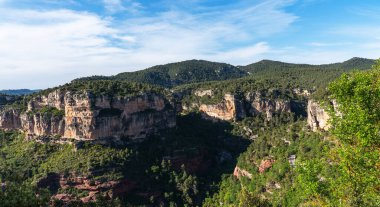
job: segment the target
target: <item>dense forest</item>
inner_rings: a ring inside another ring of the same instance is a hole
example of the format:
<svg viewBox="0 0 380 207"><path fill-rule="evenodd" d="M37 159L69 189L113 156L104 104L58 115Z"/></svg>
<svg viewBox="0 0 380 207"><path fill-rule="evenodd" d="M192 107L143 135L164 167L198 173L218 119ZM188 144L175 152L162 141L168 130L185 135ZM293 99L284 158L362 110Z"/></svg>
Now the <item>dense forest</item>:
<svg viewBox="0 0 380 207"><path fill-rule="evenodd" d="M0 107L21 107L26 111L27 101L57 90L72 92L83 91L96 95L120 97L131 97L144 92L162 94L168 98L172 104L220 104L225 94L233 94L236 99L243 100L250 93L257 93L264 100L283 100L298 104L299 109L274 114L270 119L264 114L248 115L239 120L221 121L206 119L200 111L194 110L177 113L177 124L175 128L163 130L139 142L120 145L80 141L59 144L26 140L23 132L0 130L0 181L3 187L0 191L0 206L238 206L295 206L380 206L380 136L380 107L380 61L354 58L342 63L319 65L291 64L272 61L263 61L246 66L238 66L194 60L153 67L139 72L125 73L110 77L97 76L78 79L65 85L24 96L12 96L0 95ZM309 99L319 101L331 118L329 131L312 131L306 121L306 106ZM83 203L78 198L89 196L91 191L88 186L102 186L96 200ZM45 106L37 113L49 113L55 116L63 116L62 112ZM116 183L127 183L128 189L107 187ZM212 90L212 95L198 96L196 91ZM69 202L51 195L71 195ZM330 104L331 99L340 104L336 107ZM312 95L299 94L294 91L304 91ZM85 177L84 185L77 180ZM63 181L67 187L62 188Z"/></svg>
<svg viewBox="0 0 380 207"><path fill-rule="evenodd" d="M325 83L338 77L341 73L355 69L364 70L370 68L374 64L374 60L361 58L353 58L344 62L331 64L319 65L295 64L265 60L245 66L235 66L223 63L218 63L200 60L192 60L162 65L154 66L150 68L134 72L121 73L114 76L96 76L80 78L73 81L100 80L119 80L157 85L165 87L173 87L181 85L209 81L217 81L234 79L248 76L260 79L264 78L269 79L275 77L280 78L284 76L291 76L293 81L298 78L302 78L301 82L306 81L309 83ZM328 74L321 76L316 76L324 73ZM287 83L293 84L291 81Z"/></svg>

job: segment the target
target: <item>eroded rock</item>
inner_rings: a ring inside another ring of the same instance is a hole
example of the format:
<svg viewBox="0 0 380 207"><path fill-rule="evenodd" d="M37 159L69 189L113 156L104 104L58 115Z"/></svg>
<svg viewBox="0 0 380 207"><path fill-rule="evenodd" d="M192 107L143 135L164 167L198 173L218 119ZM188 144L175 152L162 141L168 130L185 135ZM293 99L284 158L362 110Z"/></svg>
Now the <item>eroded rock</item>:
<svg viewBox="0 0 380 207"><path fill-rule="evenodd" d="M107 139L120 140L126 138L133 140L143 138L160 130L160 129L171 128L176 125L174 108L164 96L152 93L145 93L130 97L95 96L89 92L83 91L74 92L57 90L43 96L39 96L28 102L28 108L25 112L19 109L8 108L0 111L0 128L8 130L19 130L25 132L29 139L33 139L37 137L46 136L58 138L67 138L79 140L92 140ZM52 108L61 114L39 113L39 111L48 107Z"/></svg>

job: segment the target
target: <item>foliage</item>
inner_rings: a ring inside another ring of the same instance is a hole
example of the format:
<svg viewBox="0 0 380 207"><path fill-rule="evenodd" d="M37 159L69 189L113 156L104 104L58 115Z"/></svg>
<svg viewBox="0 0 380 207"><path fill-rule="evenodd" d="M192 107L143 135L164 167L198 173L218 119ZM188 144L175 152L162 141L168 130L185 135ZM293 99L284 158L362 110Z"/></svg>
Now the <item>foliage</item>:
<svg viewBox="0 0 380 207"><path fill-rule="evenodd" d="M77 142L62 145L47 143L43 144L25 141L23 135L18 132L0 132L0 169L1 181L7 183L7 190L0 193L0 204L7 206L44 206L49 198L48 192L35 186L37 182L51 173L73 174L90 177L92 181L128 180L134 182L135 189L119 199L110 201L100 196L97 203L92 203L87 206L281 206L380 206L379 160L380 106L380 64L378 60L371 71L364 72L358 71L343 75L326 89L327 83L354 68L367 69L372 60L356 58L345 62L318 66L265 61L244 67L201 61L188 61L160 66L137 72L120 74L112 77L93 77L76 80L71 83L21 98L11 106L24 111L28 101L58 89L80 95L135 96L146 92L170 95L170 91L164 88L135 82L149 83L173 88L174 94L182 103L219 103L227 92L242 100L250 93L260 94L263 99L280 99L304 104L307 99L294 93L293 89L305 89L316 92L318 99L329 97L335 99L339 104L338 111L331 113L332 133L314 133L305 128L304 114L280 113L267 120L265 115L257 115L235 122L214 122L203 120L199 114L190 113L177 118L177 128L163 131L159 135L150 137L139 143L131 143L127 145L105 145ZM52 107L44 107L33 112L49 117L62 117L64 112ZM252 178L242 177L238 179L231 175L235 165L251 174ZM258 171L261 161L267 159L275 160L273 165L262 173ZM87 193L74 187L58 191L76 195L83 195ZM104 117L119 116L120 110L105 110L99 114ZM195 91L212 89L214 95L199 97L194 95ZM295 157L295 165L289 162L290 157ZM73 207L84 204L73 203Z"/></svg>
<svg viewBox="0 0 380 207"><path fill-rule="evenodd" d="M65 115L65 111L64 110L60 110L54 107L45 106L37 110L32 110L34 111L29 112L29 114L38 114L45 117L51 118L54 117L62 119Z"/></svg>
<svg viewBox="0 0 380 207"><path fill-rule="evenodd" d="M380 79L379 60L376 64L373 70L366 72L355 72L344 75L330 85L331 97L337 101L338 105L337 111L331 113L333 118L331 122L333 127L332 134L338 139L339 144L336 150L336 159L339 170L339 178L332 183L337 190L334 194L342 206L380 206L380 170L379 166L380 144L380 128L379 124L380 118L380 86L379 77Z"/></svg>
<svg viewBox="0 0 380 207"><path fill-rule="evenodd" d="M12 95L16 96L27 95L40 91L41 90L36 90L22 89L19 89L15 90L0 90L0 94Z"/></svg>
<svg viewBox="0 0 380 207"><path fill-rule="evenodd" d="M249 76L257 80L262 79L276 79L280 80L284 77L291 82L297 82L299 78L302 83L306 81L308 85L316 86L324 85L338 77L343 72L355 69L369 69L374 62L373 60L358 58L354 58L347 61L340 63L320 65L294 64L265 60L245 66L233 66L228 64L211 62L200 60L192 60L156 66L143 70L132 72L121 73L117 75L108 77L104 76L95 76L77 79L76 81L103 80L119 80L157 85L172 88L180 85L210 81L218 81L234 79Z"/></svg>
<svg viewBox="0 0 380 207"><path fill-rule="evenodd" d="M43 190L37 189L34 187L25 183L20 184L16 184L8 182L7 183L3 183L5 184L0 191L0 202L1 206L5 207L9 207L20 206L26 207L43 206L47 206L50 199L49 193L47 190Z"/></svg>
<svg viewBox="0 0 380 207"><path fill-rule="evenodd" d="M45 90L38 93L34 94L34 96L41 95L46 95L54 90L60 89L62 91L69 91L73 93L78 92L85 91L91 94L96 95L119 96L133 96L141 94L145 92L158 93L164 93L165 89L155 86L144 84L131 82L121 81L99 80L94 80L92 81L74 81L68 84L54 88Z"/></svg>
<svg viewBox="0 0 380 207"><path fill-rule="evenodd" d="M296 181L302 167L299 164L309 160L317 160L322 158L329 144L321 139L321 135L304 131L304 121L294 121L285 120L274 125L269 124L261 130L254 131L259 135L245 152L240 155L237 165L238 167L247 171L253 175L251 179L244 177L238 179L230 175L221 181L219 192L211 197L206 199L204 206L216 206L220 203L224 206L298 206L308 199L306 192ZM261 161L269 158L275 160L273 166L267 171L263 173L259 173L258 169ZM244 125L248 126L252 129L256 128L255 123L253 119L243 120ZM296 166L292 167L289 162L290 156L296 156Z"/></svg>
<svg viewBox="0 0 380 207"><path fill-rule="evenodd" d="M99 76L78 79L79 81L86 80L106 80L104 79L113 80L119 80L142 83L146 83L156 85L167 87L171 87L183 84L199 82L205 81L220 80L224 80L234 78L238 78L247 75L247 73L237 67L228 64L222 63L218 63L200 60L190 60L181 62L155 66L144 70L133 72L129 72L121 73L117 75L109 77Z"/></svg>

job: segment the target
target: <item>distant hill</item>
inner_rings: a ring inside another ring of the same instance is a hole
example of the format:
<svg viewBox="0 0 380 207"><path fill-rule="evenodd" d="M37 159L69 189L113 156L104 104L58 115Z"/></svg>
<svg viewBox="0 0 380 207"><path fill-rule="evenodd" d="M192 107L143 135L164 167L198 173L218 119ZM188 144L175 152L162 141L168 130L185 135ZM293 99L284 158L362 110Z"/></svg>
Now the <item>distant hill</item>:
<svg viewBox="0 0 380 207"><path fill-rule="evenodd" d="M250 73L250 74L263 73L282 72L292 70L307 70L309 69L338 70L336 69L348 71L350 70L357 69L361 70L370 69L375 62L374 60L370 59L354 57L346 61L340 63L324 64L319 65L301 64L295 64L269 60L263 60L246 66L240 67L242 69Z"/></svg>
<svg viewBox="0 0 380 207"><path fill-rule="evenodd" d="M0 94L13 95L28 95L39 91L41 90L37 90L23 89L10 89L8 90L0 90Z"/></svg>
<svg viewBox="0 0 380 207"><path fill-rule="evenodd" d="M368 69L374 64L374 60L362 58L352 58L352 59L339 63L317 65L303 64L295 64L269 60L264 60L245 66L234 66L229 64L213 62L201 60L192 60L155 66L150 68L138 71L121 73L114 76L94 76L77 79L73 81L100 80L120 80L157 85L169 88L175 87L181 85L211 81L217 81L235 79L248 76L254 76L258 78L279 78L291 75L295 78L304 76L305 73L320 74L328 73L325 79L318 80L316 81L324 82L337 78L341 73L355 69L363 70Z"/></svg>
<svg viewBox="0 0 380 207"><path fill-rule="evenodd" d="M100 80L98 79L124 80L134 82L145 83L163 86L166 87L172 87L183 84L201 82L208 81L225 80L229 79L238 78L248 75L246 72L232 65L221 63L212 62L201 60L190 60L181 62L155 66L144 70L133 72L127 72L118 74L114 76L107 77L103 76L96 76L84 78L77 79L76 81L81 80Z"/></svg>

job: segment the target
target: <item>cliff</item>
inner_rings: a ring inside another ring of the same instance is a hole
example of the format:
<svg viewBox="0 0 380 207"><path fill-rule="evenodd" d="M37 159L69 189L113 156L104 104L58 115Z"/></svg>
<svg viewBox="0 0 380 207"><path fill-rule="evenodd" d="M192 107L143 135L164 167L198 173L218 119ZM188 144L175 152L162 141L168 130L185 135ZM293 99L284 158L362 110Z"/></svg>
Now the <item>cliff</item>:
<svg viewBox="0 0 380 207"><path fill-rule="evenodd" d="M222 101L216 104L200 104L199 107L199 111L205 115L205 117L222 120L239 120L247 116L256 116L261 114L265 114L267 120L270 120L274 114L286 112L288 113L292 112L291 109L291 105L290 101L282 99L275 99L267 98L263 96L258 92L248 92L244 99L239 99L234 95L229 94L225 94ZM184 106L183 109L185 110L194 108L199 105L193 102L190 106Z"/></svg>
<svg viewBox="0 0 380 207"><path fill-rule="evenodd" d="M266 114L267 121L271 119L273 114L278 113L288 112L289 114L291 111L291 106L290 101L281 99L274 100L263 97L260 92L257 92L253 93L248 93L246 96L246 101L249 105L249 110L248 110L251 115Z"/></svg>
<svg viewBox="0 0 380 207"><path fill-rule="evenodd" d="M330 127L330 125L328 123L328 121L330 117L328 113L325 109L321 107L319 103L314 100L310 100L308 101L307 110L307 122L310 127L312 131L316 131L321 130L327 131Z"/></svg>
<svg viewBox="0 0 380 207"><path fill-rule="evenodd" d="M245 115L245 110L241 101L237 99L234 95L229 94L225 94L222 102L214 105L210 105L202 104L199 107L199 111L210 117L222 120L235 120L243 118Z"/></svg>
<svg viewBox="0 0 380 207"><path fill-rule="evenodd" d="M85 90L75 91L69 91L57 89L45 95L40 95L35 97L28 101L26 111L10 107L7 107L0 112L0 128L8 130L19 130L25 132L28 138L33 139L39 137L46 137L63 138L81 140L98 140L107 139L120 140L126 138L134 139L143 138L148 135L156 133L160 129L170 128L176 126L175 117L175 110L169 102L164 96L154 93L142 93L132 96L117 96L95 95Z"/></svg>

